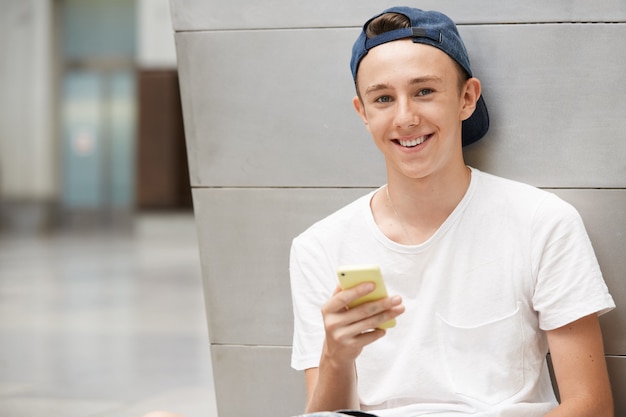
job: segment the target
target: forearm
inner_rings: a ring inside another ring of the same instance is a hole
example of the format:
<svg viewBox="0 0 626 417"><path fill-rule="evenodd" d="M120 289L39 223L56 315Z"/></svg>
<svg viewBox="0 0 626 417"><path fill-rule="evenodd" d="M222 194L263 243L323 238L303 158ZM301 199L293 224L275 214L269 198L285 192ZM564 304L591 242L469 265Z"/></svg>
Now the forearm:
<svg viewBox="0 0 626 417"><path fill-rule="evenodd" d="M324 353L320 361L320 365L312 379L315 381L309 396L306 409L307 413L322 411L333 411L343 409L359 409L359 404L357 390L357 379L354 361L339 362L335 361Z"/></svg>
<svg viewBox="0 0 626 417"><path fill-rule="evenodd" d="M562 403L549 413L545 417L613 417L614 413L611 388L605 360L599 321L596 314L592 314L560 328L552 330L547 333L553 365Z"/></svg>
<svg viewBox="0 0 626 417"><path fill-rule="evenodd" d="M606 399L586 398L574 398L563 402L557 407L545 415L545 417L613 417L614 413L611 401L607 401Z"/></svg>
<svg viewBox="0 0 626 417"><path fill-rule="evenodd" d="M333 296L322 308L322 313L326 335L318 368L312 368L305 371L307 387L307 412L332 411L343 409L360 409L357 388L357 379L355 363L363 348L384 336L386 332L379 326L405 312L400 296L389 297L367 303L351 309L346 308L353 301L373 291L374 284L367 282L345 290L338 288Z"/></svg>

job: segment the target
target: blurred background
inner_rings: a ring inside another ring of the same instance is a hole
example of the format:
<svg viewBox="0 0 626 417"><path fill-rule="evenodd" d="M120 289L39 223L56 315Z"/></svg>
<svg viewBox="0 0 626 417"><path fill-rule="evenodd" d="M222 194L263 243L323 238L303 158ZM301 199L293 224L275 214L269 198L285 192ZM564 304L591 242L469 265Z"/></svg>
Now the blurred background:
<svg viewBox="0 0 626 417"><path fill-rule="evenodd" d="M2 201L1 230L12 232L39 232L72 227L103 226L126 227L135 212L155 209L190 210L191 204L177 76L175 50L169 15L169 2L162 0L0 0L1 59L0 69L1 139L0 170Z"/></svg>
<svg viewBox="0 0 626 417"><path fill-rule="evenodd" d="M189 416L213 414L212 381L205 313L186 155L173 34L168 0L0 0L0 415L20 417L48 414L59 416L135 416L155 408L172 409Z"/></svg>

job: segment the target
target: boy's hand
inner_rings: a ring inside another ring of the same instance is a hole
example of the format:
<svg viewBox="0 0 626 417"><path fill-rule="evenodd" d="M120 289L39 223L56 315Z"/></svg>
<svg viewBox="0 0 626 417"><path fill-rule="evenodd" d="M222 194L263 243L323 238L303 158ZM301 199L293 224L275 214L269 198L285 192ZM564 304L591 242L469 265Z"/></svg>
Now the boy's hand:
<svg viewBox="0 0 626 417"><path fill-rule="evenodd" d="M393 296L362 304L353 308L347 307L351 302L373 291L375 287L373 283L366 282L342 291L340 287L336 289L333 295L322 308L322 312L326 334L324 354L333 361L353 361L361 352L363 347L377 340L385 335L385 330L376 328L389 320L398 316L404 312L401 296Z"/></svg>

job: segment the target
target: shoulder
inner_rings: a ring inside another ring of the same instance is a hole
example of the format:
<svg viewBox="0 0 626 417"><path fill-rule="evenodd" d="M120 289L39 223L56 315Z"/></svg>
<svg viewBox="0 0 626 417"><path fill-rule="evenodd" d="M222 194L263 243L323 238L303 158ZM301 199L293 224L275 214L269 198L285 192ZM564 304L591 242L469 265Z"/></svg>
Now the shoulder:
<svg viewBox="0 0 626 417"><path fill-rule="evenodd" d="M529 184L501 177L474 169L472 175L477 176L478 189L483 192L487 192L495 197L518 200L540 200L545 198L550 193Z"/></svg>
<svg viewBox="0 0 626 417"><path fill-rule="evenodd" d="M477 176L477 186L476 195L477 199L482 200L495 207L499 207L505 209L512 214L518 213L535 218L552 217L579 217L575 208L570 204L551 192L525 183L474 170L473 175Z"/></svg>
<svg viewBox="0 0 626 417"><path fill-rule="evenodd" d="M566 238L572 241L587 241L587 235L582 218L575 207L552 192L545 190L520 182L503 178L489 174L478 172L478 180L473 214L501 226L505 221L507 225L515 227L518 232L527 234L536 247L544 247L557 240Z"/></svg>

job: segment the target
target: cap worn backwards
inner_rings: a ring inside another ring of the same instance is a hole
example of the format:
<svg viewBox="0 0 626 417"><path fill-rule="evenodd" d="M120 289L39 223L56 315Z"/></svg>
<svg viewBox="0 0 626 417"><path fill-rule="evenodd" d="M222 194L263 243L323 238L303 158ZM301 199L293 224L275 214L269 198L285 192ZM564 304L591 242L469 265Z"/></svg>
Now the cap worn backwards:
<svg viewBox="0 0 626 417"><path fill-rule="evenodd" d="M362 31L353 46L350 66L355 83L360 62L367 54L370 49L385 43L397 40L410 38L415 43L427 44L443 51L461 66L471 78L473 76L467 52L454 22L444 14L434 11L424 11L419 9L407 7L392 7L373 17L365 23ZM462 142L463 146L476 142L486 134L489 128L489 116L482 94L477 103L474 113L462 123ZM366 30L371 21L386 13L395 13L405 15L410 20L410 27L398 29L383 33L372 38L368 39L366 35Z"/></svg>

